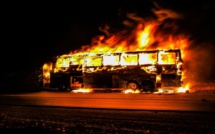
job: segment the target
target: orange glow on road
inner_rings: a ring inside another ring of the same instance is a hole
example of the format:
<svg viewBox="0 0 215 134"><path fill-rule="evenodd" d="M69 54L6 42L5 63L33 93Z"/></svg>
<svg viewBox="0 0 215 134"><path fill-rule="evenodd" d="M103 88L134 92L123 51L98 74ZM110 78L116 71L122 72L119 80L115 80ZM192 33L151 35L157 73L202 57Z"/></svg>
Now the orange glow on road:
<svg viewBox="0 0 215 134"><path fill-rule="evenodd" d="M132 93L132 94L135 93L141 93L140 90L127 89L122 91L124 92L123 93L127 94Z"/></svg>
<svg viewBox="0 0 215 134"><path fill-rule="evenodd" d="M94 91L92 89L80 88L78 89L72 90L71 93L90 93Z"/></svg>

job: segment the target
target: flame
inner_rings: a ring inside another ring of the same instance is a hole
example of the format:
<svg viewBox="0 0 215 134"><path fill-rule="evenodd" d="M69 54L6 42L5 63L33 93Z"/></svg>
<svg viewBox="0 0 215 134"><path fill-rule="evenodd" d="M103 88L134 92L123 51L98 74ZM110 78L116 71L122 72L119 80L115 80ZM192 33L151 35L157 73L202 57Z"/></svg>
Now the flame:
<svg viewBox="0 0 215 134"><path fill-rule="evenodd" d="M142 24L138 24L130 34L126 33L125 35L124 31L119 31L119 33L113 34L106 38L103 37L105 36L98 37L95 39L93 39L92 44L83 46L82 48L71 53L93 53L100 53L100 54L116 52L135 51L151 50L158 49L179 49L179 47L182 51L182 59L185 55L185 50L187 47L189 42L187 37L181 35L177 35L173 36L171 33L167 34L159 31L159 25L162 25L157 22L148 22L150 23Z"/></svg>
<svg viewBox="0 0 215 134"><path fill-rule="evenodd" d="M110 65L114 66L119 65L119 56L115 55L111 55L113 54L109 55L105 55L103 58L104 61L103 62L104 66Z"/></svg>
<svg viewBox="0 0 215 134"><path fill-rule="evenodd" d="M187 93L185 92L189 93L190 91L190 84L187 84L183 87L178 88L177 92L180 93Z"/></svg>
<svg viewBox="0 0 215 134"><path fill-rule="evenodd" d="M82 46L82 48L69 53L70 54L65 54L59 57L56 63L55 72L62 71L66 71L71 63L74 64L81 64L84 62L78 60L78 57L72 57L72 55L89 54L95 53L102 54L107 54L104 58L103 64L106 65L135 65L139 62L139 64L155 64L157 60L156 58L156 54L140 54L138 55L142 60L138 62L137 55L130 55L123 54L119 57L116 55L108 55L110 53L116 52L136 51L151 50L160 49L164 50L169 49L176 49L180 48L182 53L182 59L186 55L185 51L188 45L188 40L185 36L179 35L173 35L173 33L163 33L160 27L162 24L161 22L151 21L152 22L140 23L129 33L126 30L118 31L118 33L108 34L109 36L105 37L104 35L93 38L91 45ZM158 58L159 64L168 64L177 63L176 58L174 54L159 53L160 60ZM93 66L100 65L102 62L100 58L94 59L89 58L87 62ZM120 61L119 58L123 58Z"/></svg>
<svg viewBox="0 0 215 134"><path fill-rule="evenodd" d="M72 65L79 65L83 64L83 60L84 54L82 53L78 53L80 54L64 54L58 57L55 64L54 72L58 72L60 71L64 72L67 71L71 64Z"/></svg>
<svg viewBox="0 0 215 134"><path fill-rule="evenodd" d="M56 66L54 69L54 73L55 72L63 71L63 72L67 70L69 68L70 62L70 55L64 54L65 55L61 55L58 59L57 57Z"/></svg>
<svg viewBox="0 0 215 134"><path fill-rule="evenodd" d="M140 93L140 90L127 89L122 91L124 92L123 93L127 94L130 93Z"/></svg>
<svg viewBox="0 0 215 134"><path fill-rule="evenodd" d="M161 64L175 64L176 62L176 57L175 53L170 54L172 53L168 53L160 52L158 58L159 56L159 61L158 59L160 65Z"/></svg>
<svg viewBox="0 0 215 134"><path fill-rule="evenodd" d="M176 93L190 93L190 84L189 83L184 86L178 88L174 87L166 88L167 89L160 88L157 90L159 91L154 93L165 93L169 94Z"/></svg>
<svg viewBox="0 0 215 134"><path fill-rule="evenodd" d="M43 81L44 87L45 85L50 83L50 72L51 72L53 67L52 63L45 63L42 68L43 73L42 71L43 79Z"/></svg>
<svg viewBox="0 0 215 134"><path fill-rule="evenodd" d="M139 24L137 29L139 29L143 31L141 31L137 32L138 34L137 33L138 37L137 35L138 44L139 48L144 48L148 46L148 45L153 43L154 42L154 38L153 35L154 31L156 28L156 24L154 23L148 23L150 24L146 24L144 28L143 29L143 30L142 29L143 25L142 27L142 24Z"/></svg>
<svg viewBox="0 0 215 134"><path fill-rule="evenodd" d="M46 78L50 78L50 72L52 69L52 64L50 63L45 63L43 66L43 77Z"/></svg>
<svg viewBox="0 0 215 134"><path fill-rule="evenodd" d="M143 64L155 64L157 61L157 57L156 53L151 53L145 54L147 53L141 53L143 54L139 54L139 61L140 59L139 63L142 65Z"/></svg>
<svg viewBox="0 0 215 134"><path fill-rule="evenodd" d="M84 88L81 88L73 90L72 89L71 93L90 93L94 91L92 89Z"/></svg>

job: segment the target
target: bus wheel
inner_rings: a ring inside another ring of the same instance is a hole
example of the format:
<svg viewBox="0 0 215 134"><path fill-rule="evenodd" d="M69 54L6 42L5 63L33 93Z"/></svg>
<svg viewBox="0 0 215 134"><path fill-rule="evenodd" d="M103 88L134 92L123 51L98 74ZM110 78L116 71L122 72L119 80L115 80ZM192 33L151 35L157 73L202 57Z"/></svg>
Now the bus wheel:
<svg viewBox="0 0 215 134"><path fill-rule="evenodd" d="M146 80L145 82L144 80L141 86L142 86L142 91L146 91L153 92L155 90L155 86L153 82L149 80Z"/></svg>
<svg viewBox="0 0 215 134"><path fill-rule="evenodd" d="M127 89L137 90L139 87L137 83L135 82L128 82L126 86Z"/></svg>

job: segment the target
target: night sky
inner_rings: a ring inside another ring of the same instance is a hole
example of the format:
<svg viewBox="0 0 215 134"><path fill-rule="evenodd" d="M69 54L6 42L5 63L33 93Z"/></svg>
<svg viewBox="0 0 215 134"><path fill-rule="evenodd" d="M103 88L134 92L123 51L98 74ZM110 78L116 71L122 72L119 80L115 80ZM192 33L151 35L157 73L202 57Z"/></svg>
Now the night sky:
<svg viewBox="0 0 215 134"><path fill-rule="evenodd" d="M29 2L17 2L5 4L5 8L3 13L2 20L4 24L2 24L3 29L2 52L2 56L5 72L12 72L20 70L36 69L42 66L42 64L51 58L80 48L81 46L90 44L91 40L94 36L103 34L98 28L108 22L114 29L121 28L121 21L126 19L125 14L128 12L133 12L142 17L149 17L153 16L151 9L155 7L153 2L157 2L159 6L164 9L170 9L183 15L179 22L180 31L190 35L191 39L198 43L195 45L204 44L203 47L209 47L206 45L210 44L210 51L214 50L215 41L214 34L215 29L214 14L214 4L213 0L200 0L196 2L184 0L181 0L177 2L165 0L158 0L154 1L150 0L123 0L119 1L107 0L95 2L81 0L74 2ZM215 58L214 54L211 54L211 58ZM214 65L214 63L210 63L210 67Z"/></svg>

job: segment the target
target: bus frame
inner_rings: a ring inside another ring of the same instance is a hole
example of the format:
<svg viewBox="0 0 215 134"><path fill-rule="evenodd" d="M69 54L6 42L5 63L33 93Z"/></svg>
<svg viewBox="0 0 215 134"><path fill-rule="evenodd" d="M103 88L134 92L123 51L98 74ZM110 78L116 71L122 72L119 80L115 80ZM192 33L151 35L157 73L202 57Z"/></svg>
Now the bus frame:
<svg viewBox="0 0 215 134"><path fill-rule="evenodd" d="M84 59L82 71L84 88L90 88L94 90L124 90L128 89L135 90L139 90L142 92L155 92L161 89L169 89L174 90L177 88L181 87L183 83L181 79L182 79L182 65L183 61L181 57L181 49L170 49L168 50L153 50L141 51L123 52L119 52L99 54L88 54ZM130 64L123 64L122 60L125 55L135 58L137 61ZM105 64L105 56L118 56L117 61L110 58L110 64ZM151 54L152 62L148 58L144 61L140 60L147 56L147 54Z"/></svg>

